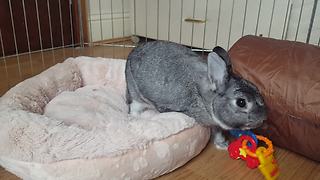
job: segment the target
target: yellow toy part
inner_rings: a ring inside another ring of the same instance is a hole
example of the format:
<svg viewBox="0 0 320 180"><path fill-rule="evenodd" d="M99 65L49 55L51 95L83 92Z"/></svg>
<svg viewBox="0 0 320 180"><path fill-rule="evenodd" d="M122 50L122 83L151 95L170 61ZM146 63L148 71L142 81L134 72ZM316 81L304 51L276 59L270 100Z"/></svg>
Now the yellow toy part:
<svg viewBox="0 0 320 180"><path fill-rule="evenodd" d="M247 154L245 150L243 148L239 148L239 152L241 152L239 154L246 158Z"/></svg>
<svg viewBox="0 0 320 180"><path fill-rule="evenodd" d="M272 153L269 155L265 156L265 152L268 150L264 147L258 147L256 151L256 154L259 160L260 164L258 167L262 174L265 176L266 180L275 180L279 175L279 171L277 163Z"/></svg>

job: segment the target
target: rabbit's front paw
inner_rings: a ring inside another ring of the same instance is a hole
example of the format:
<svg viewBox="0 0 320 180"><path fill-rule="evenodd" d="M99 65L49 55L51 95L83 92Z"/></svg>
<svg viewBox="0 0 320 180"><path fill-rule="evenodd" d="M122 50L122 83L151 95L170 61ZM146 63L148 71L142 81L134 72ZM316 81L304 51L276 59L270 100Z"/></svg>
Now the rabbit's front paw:
<svg viewBox="0 0 320 180"><path fill-rule="evenodd" d="M145 110L145 106L144 104L134 100L133 101L130 105L130 114L134 116L136 116L140 115L143 110L144 108Z"/></svg>
<svg viewBox="0 0 320 180"><path fill-rule="evenodd" d="M220 142L214 142L216 148L220 150L227 150L228 146L229 146L229 142L225 140L226 141Z"/></svg>
<svg viewBox="0 0 320 180"><path fill-rule="evenodd" d="M135 117L140 116L145 117L143 116L150 117L151 117L159 113L155 108L154 106L149 104L143 103L133 100L133 101L130 105L130 115L134 116Z"/></svg>
<svg viewBox="0 0 320 180"><path fill-rule="evenodd" d="M221 131L217 130L219 131L213 131L211 137L212 135L211 140L217 149L222 150L227 150L229 143L226 139L224 135L223 135Z"/></svg>

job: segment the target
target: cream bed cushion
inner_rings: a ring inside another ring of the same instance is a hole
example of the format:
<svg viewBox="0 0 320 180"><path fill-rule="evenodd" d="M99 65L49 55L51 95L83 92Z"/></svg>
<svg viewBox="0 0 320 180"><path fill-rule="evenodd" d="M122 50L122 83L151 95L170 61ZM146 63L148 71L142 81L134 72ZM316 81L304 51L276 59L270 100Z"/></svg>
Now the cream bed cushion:
<svg viewBox="0 0 320 180"><path fill-rule="evenodd" d="M180 113L162 113L146 112L138 116L128 115L128 108L125 97L126 87L124 72L125 64L124 60L82 57L68 59L64 62L54 66L44 72L17 85L0 98L0 165L20 177L26 179L147 179L154 178L178 168L195 156L206 146L210 135L209 129L198 125L192 118Z"/></svg>

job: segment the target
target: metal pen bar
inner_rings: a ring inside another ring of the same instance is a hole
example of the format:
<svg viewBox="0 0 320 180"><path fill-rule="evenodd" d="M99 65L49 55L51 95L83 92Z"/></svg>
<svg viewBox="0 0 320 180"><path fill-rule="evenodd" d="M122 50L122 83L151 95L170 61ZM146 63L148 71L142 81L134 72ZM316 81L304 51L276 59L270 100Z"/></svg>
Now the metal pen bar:
<svg viewBox="0 0 320 180"><path fill-rule="evenodd" d="M2 32L0 28L0 38L2 53L2 57L5 57L5 53L3 41L2 34Z"/></svg>
<svg viewBox="0 0 320 180"><path fill-rule="evenodd" d="M192 23L191 39L191 50L193 46L194 31L194 23ZM193 0L193 12L192 17L194 20L195 16L195 12L196 0Z"/></svg>
<svg viewBox="0 0 320 180"><path fill-rule="evenodd" d="M7 86L9 86L8 81L8 76L9 78L7 64L5 56L4 44L3 43L2 32L0 28L0 36L1 46L3 59L5 68L6 75L7 81Z"/></svg>
<svg viewBox="0 0 320 180"><path fill-rule="evenodd" d="M298 24L295 36L295 41L297 40L298 32L299 34L300 24L302 14L302 12L304 5L304 0L302 0L300 11L299 15Z"/></svg>
<svg viewBox="0 0 320 180"><path fill-rule="evenodd" d="M315 12L316 14L318 0L314 0L314 2L312 12L310 21L307 35L306 43L310 44L309 43L311 34L313 27L315 16Z"/></svg>
<svg viewBox="0 0 320 180"><path fill-rule="evenodd" d="M60 19L59 17L60 21L60 29L61 33L62 45L63 47L65 45L64 40L64 36L63 21L62 17L61 4L61 0L58 0L59 8L59 15Z"/></svg>
<svg viewBox="0 0 320 180"><path fill-rule="evenodd" d="M51 47L53 48L54 47L53 42L53 40L52 28L51 19L50 8L50 4L49 0L47 0L47 7L49 22L49 29L50 33Z"/></svg>
<svg viewBox="0 0 320 180"><path fill-rule="evenodd" d="M87 0L88 4L87 2L88 6L89 22L90 36L90 41L92 44L93 40L93 35L91 34L93 34L92 30L92 26L91 11L91 7L90 0ZM88 45L91 46L91 44Z"/></svg>
<svg viewBox="0 0 320 180"><path fill-rule="evenodd" d="M26 34L27 38L28 50L29 53L31 52L30 43L29 32L28 28L28 24L26 15L25 4L25 0L22 0L22 2L24 17L25 26ZM31 71L33 74L33 64L32 59L30 53L29 56Z"/></svg>
<svg viewBox="0 0 320 180"><path fill-rule="evenodd" d="M26 33L27 39L28 51L30 52L31 51L30 44L29 35L28 26L26 14L25 5L25 0L22 0L23 12L24 16L24 20Z"/></svg>
<svg viewBox="0 0 320 180"><path fill-rule="evenodd" d="M113 9L113 0L110 0L110 6L111 14L111 18L112 28L111 26L112 30L111 28L112 32L112 40L114 37L114 24ZM113 54L113 58L115 58L115 51L114 46L112 49L113 53L111 54Z"/></svg>
<svg viewBox="0 0 320 180"><path fill-rule="evenodd" d="M290 24L291 16L292 11L293 7L293 3L291 3L289 12L288 17L288 23L286 24ZM288 33L288 29L285 33L285 35L284 39L287 39Z"/></svg>
<svg viewBox="0 0 320 180"><path fill-rule="evenodd" d="M181 45L182 39L182 28L183 14L183 0L181 0L181 6L180 21L180 34L179 41Z"/></svg>
<svg viewBox="0 0 320 180"><path fill-rule="evenodd" d="M102 19L102 15L101 4L101 0L99 0L99 13L100 27L100 32L101 40L105 39L103 37ZM112 0L111 0L111 4L112 4ZM111 14L113 13L112 11Z"/></svg>
<svg viewBox="0 0 320 180"><path fill-rule="evenodd" d="M14 22L12 10L11 0L9 0L9 6L10 14L11 22L13 33L14 42L16 54L19 54L17 44L16 35Z"/></svg>
<svg viewBox="0 0 320 180"><path fill-rule="evenodd" d="M248 4L248 0L246 0L245 7L245 11L243 19L242 31L242 35L241 36L245 35L244 34L244 31L246 22L247 10Z"/></svg>
<svg viewBox="0 0 320 180"><path fill-rule="evenodd" d="M111 26L112 30L111 28L112 34L112 40L114 37L114 23L113 10L113 0L111 0L110 3L111 14L111 18L112 28Z"/></svg>
<svg viewBox="0 0 320 180"><path fill-rule="evenodd" d="M82 18L82 14L81 10L82 10L81 2L82 1L78 0L78 8L79 24L79 42L81 47L84 47L84 34L83 29Z"/></svg>
<svg viewBox="0 0 320 180"><path fill-rule="evenodd" d="M227 45L227 49L229 49L230 45L230 41L232 28L233 18L234 10L235 0L233 0L232 3L232 8L230 20L229 29L228 41Z"/></svg>
<svg viewBox="0 0 320 180"><path fill-rule="evenodd" d="M124 0L122 0L122 26L123 30L122 33L122 37L126 36L125 35L125 18L124 5Z"/></svg>
<svg viewBox="0 0 320 180"><path fill-rule="evenodd" d="M133 1L134 5L133 3L134 17L134 35L138 34L136 32L136 0Z"/></svg>
<svg viewBox="0 0 320 180"><path fill-rule="evenodd" d="M122 29L123 27L122 33L122 37L126 36L125 35L125 20L124 5L124 0L122 0ZM123 48L123 57L125 60L125 42L123 42L124 47Z"/></svg>
<svg viewBox="0 0 320 180"><path fill-rule="evenodd" d="M157 39L159 39L159 0L157 0Z"/></svg>
<svg viewBox="0 0 320 180"><path fill-rule="evenodd" d="M270 37L271 29L273 21L274 13L275 4L275 0L273 0L273 4L272 9L271 18L269 26L268 35L268 37Z"/></svg>
<svg viewBox="0 0 320 180"><path fill-rule="evenodd" d="M14 22L12 8L11 0L9 0L9 6L10 14L11 22L13 33L14 42L16 54L17 56L19 53L17 45L16 35ZM18 67L19 77L22 78L21 68L20 64L20 60L18 56L17 57L17 61Z"/></svg>
<svg viewBox="0 0 320 180"><path fill-rule="evenodd" d="M54 47L53 42L52 26L51 18L50 9L50 4L49 0L47 0L47 10L48 14L49 26L50 38L51 48L52 48ZM53 62L55 65L55 56L53 51L52 50L52 56Z"/></svg>
<svg viewBox="0 0 320 180"><path fill-rule="evenodd" d="M35 0L36 9L37 19L38 27L39 37L40 47L41 53L41 57L43 69L45 68L45 64L43 54L42 52L43 50L42 38L41 31L40 19L39 12L38 2L37 1L39 0Z"/></svg>
<svg viewBox="0 0 320 180"><path fill-rule="evenodd" d="M287 22L288 15L289 11L290 4L290 0L288 0L287 6L286 9L285 21L284 24L281 38L283 40L284 39L284 35Z"/></svg>
<svg viewBox="0 0 320 180"><path fill-rule="evenodd" d="M202 44L203 42L202 47L202 56L204 56L205 41L206 35L206 29L207 23L208 9L208 0L206 0L206 4L205 15L205 21L203 34L203 38L202 42L203 40Z"/></svg>
<svg viewBox="0 0 320 180"><path fill-rule="evenodd" d="M168 36L167 40L170 41L170 37L171 25L171 0L169 0L169 10L168 25Z"/></svg>
<svg viewBox="0 0 320 180"><path fill-rule="evenodd" d="M72 0L69 0L69 11L70 25L71 39L71 44L74 44L74 37L73 26L72 11Z"/></svg>
<svg viewBox="0 0 320 180"><path fill-rule="evenodd" d="M257 35L258 28L260 19L261 8L262 0L259 0L259 5L258 14L257 18L255 31L255 35Z"/></svg>
<svg viewBox="0 0 320 180"><path fill-rule="evenodd" d="M8 71L7 62L6 58L3 58L4 65L6 77L6 80L7 88L9 88L9 76ZM5 56L3 42L1 30L0 28L0 37L1 45L2 49L3 57Z"/></svg>
<svg viewBox="0 0 320 180"><path fill-rule="evenodd" d="M39 37L40 48L42 51L43 47L42 40L41 30L40 21L39 14L39 10L37 0L35 0L36 8L37 22L38 26L38 30L39 34L38 33Z"/></svg>
<svg viewBox="0 0 320 180"><path fill-rule="evenodd" d="M145 10L146 14L145 19L146 23L144 24L146 24L145 31L145 42L147 42L148 28L148 17L147 19L148 15L148 0L145 0Z"/></svg>
<svg viewBox="0 0 320 180"><path fill-rule="evenodd" d="M68 2L69 6L69 16L70 28L71 38L71 42L66 44L73 45L74 45L73 31L73 27L72 12L72 0L69 0L69 4ZM74 51L72 51L72 55L74 56ZM63 52L64 54L64 51Z"/></svg>
<svg viewBox="0 0 320 180"><path fill-rule="evenodd" d="M219 6L218 15L218 19L216 33L216 39L215 46L217 46L218 42L219 27L220 21L221 6L221 0L219 0Z"/></svg>

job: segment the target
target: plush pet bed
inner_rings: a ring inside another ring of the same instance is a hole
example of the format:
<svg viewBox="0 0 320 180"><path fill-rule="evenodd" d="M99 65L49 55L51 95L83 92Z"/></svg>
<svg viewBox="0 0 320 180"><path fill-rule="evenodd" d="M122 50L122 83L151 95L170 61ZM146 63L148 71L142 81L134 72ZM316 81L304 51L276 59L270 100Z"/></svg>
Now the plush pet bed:
<svg viewBox="0 0 320 180"><path fill-rule="evenodd" d="M160 113L148 112L136 117L128 115L128 108L125 97L126 88L124 72L125 64L124 60L82 57L68 59L64 62L56 65L35 77L25 80L7 92L0 100L0 165L20 177L26 179L133 179L150 179L174 170L184 164L199 153L207 144L210 134L209 129L199 125L191 118L181 113Z"/></svg>

